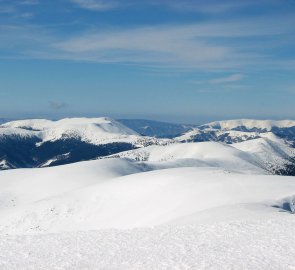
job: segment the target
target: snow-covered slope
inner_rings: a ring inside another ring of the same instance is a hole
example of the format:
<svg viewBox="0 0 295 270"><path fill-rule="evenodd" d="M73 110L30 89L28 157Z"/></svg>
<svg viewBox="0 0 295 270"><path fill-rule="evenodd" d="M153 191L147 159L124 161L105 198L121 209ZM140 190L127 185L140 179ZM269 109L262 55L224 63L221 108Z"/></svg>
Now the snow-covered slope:
<svg viewBox="0 0 295 270"><path fill-rule="evenodd" d="M67 118L56 121L41 119L22 120L10 122L0 125L0 136L14 135L22 137L37 137L41 141L37 144L39 146L46 142L53 142L64 139L76 139L95 145L99 145L116 142L130 143L140 147L158 142L160 143L166 141L149 137L143 137L134 131L114 120L106 117L102 117L100 118Z"/></svg>
<svg viewBox="0 0 295 270"><path fill-rule="evenodd" d="M111 155L126 151L153 145L166 145L178 143L197 142L213 141L233 144L265 137L269 130L278 137L286 141L289 147L295 147L295 130L294 121L288 120L282 121L238 120L234 120L214 122L197 127L191 127L191 130L180 136L174 139L161 139L150 137L142 136L118 122L109 118L103 117L101 118L69 118L55 121L40 119L13 121L0 125L0 169L40 167L53 166L94 159ZM163 125L159 122L156 129L164 132L166 128L174 130L178 126L167 124ZM293 156L287 158L283 158L293 163ZM202 158L200 155L199 164ZM143 153L146 151L137 151ZM275 162L274 158L271 163Z"/></svg>
<svg viewBox="0 0 295 270"><path fill-rule="evenodd" d="M279 173L294 175L295 171L295 149L291 147L283 140L274 135L272 132L261 134L262 137L258 139L250 140L239 143L233 144L233 147L248 153L263 166L267 168L274 173Z"/></svg>
<svg viewBox="0 0 295 270"><path fill-rule="evenodd" d="M41 138L42 142L51 141L55 141L64 138L70 137L79 138L84 141L95 144L100 144L115 140L121 140L129 136L135 136L139 134L124 126L118 122L109 118L101 117L103 118L70 118L57 121L53 121L42 119L24 120L9 122L0 126L0 134L9 131L17 133L18 130L20 133L26 131L31 131L31 134L35 135Z"/></svg>
<svg viewBox="0 0 295 270"><path fill-rule="evenodd" d="M279 121L271 120L264 120L244 119L236 119L238 120L233 120L219 121L213 122L200 126L200 128L211 128L216 129L231 130L243 127L249 130L254 129L260 130L263 131L271 131L273 127L282 128L286 128L295 127L295 121L291 120L283 120Z"/></svg>
<svg viewBox="0 0 295 270"><path fill-rule="evenodd" d="M138 173L141 167L121 160L114 159L110 160L99 160L88 163L69 165L63 168L51 168L47 171L29 169L26 174L23 170L9 171L0 174L1 205L0 216L0 233L56 232L78 230L92 230L104 228L127 228L151 226L177 222L183 217L190 223L191 217L193 221L198 213L202 213L202 221L204 211L210 212L218 208L237 206L241 204L252 205L258 204L257 211L262 207L267 207L271 210L272 206L295 195L295 182L293 177L287 177L239 174L220 168L179 168L159 170ZM215 218L209 215L205 219L209 221ZM68 178L64 173L68 171L70 174ZM228 213L229 217L236 214ZM120 176L129 173L130 175Z"/></svg>
<svg viewBox="0 0 295 270"><path fill-rule="evenodd" d="M291 213L295 211L295 177L269 175L251 162L254 155L260 158L260 152L243 143L232 146L211 142L145 148L145 157L140 161L118 158L103 159L83 162L50 168L9 170L0 172L0 269L167 269L291 269L295 267L294 258L294 234L295 218ZM203 160L203 164L196 162L188 167L188 163L195 159ZM247 148L246 152L235 148Z"/></svg>
<svg viewBox="0 0 295 270"><path fill-rule="evenodd" d="M58 165L93 159L100 156L104 156L122 151L155 144L166 144L172 142L167 139L159 139L141 136L134 131L114 120L104 117L102 118L69 118L56 121L52 121L43 119L23 120L10 122L0 125L0 162L7 165L0 166L0 169L31 167L38 167Z"/></svg>
<svg viewBox="0 0 295 270"><path fill-rule="evenodd" d="M72 191L100 183L112 178L140 172L145 170L144 167L133 162L129 162L123 159L106 159L99 162L93 161L81 162L52 168L34 169L21 169L1 172L0 179L0 209L4 209L8 207L14 207L22 205L29 204L48 198L48 197L61 195L66 192Z"/></svg>
<svg viewBox="0 0 295 270"><path fill-rule="evenodd" d="M87 269L91 270L102 269L139 270L154 269L197 269L216 270L241 269L278 270L285 269L292 270L295 266L294 257L295 251L294 216L284 213L277 212L273 215L267 216L261 215L251 220L237 220L229 222L218 222L210 224L183 226L164 226L152 228L145 228L126 230L102 230L52 234L0 236L0 247L1 253L0 267L5 270L58 269L67 269L76 270Z"/></svg>
<svg viewBox="0 0 295 270"><path fill-rule="evenodd" d="M271 132L277 136L287 141L295 148L295 121L291 120L276 121L272 120L261 120L241 119L239 120L218 121L206 124L193 128L189 131L175 138L176 141L183 142L192 142L211 141L215 141L224 142L229 144L236 143L259 138L263 137L265 133Z"/></svg>
<svg viewBox="0 0 295 270"><path fill-rule="evenodd" d="M136 161L143 161L148 162L151 166L155 165L157 167L161 166L165 168L167 166L173 166L177 167L180 166L187 167L191 166L198 167L214 167L227 169L232 171L239 170L247 171L250 173L265 173L265 169L256 159L246 152L237 149L228 145L216 142L202 142L196 143L175 144L163 146L153 146L122 152L109 157L118 157Z"/></svg>
<svg viewBox="0 0 295 270"><path fill-rule="evenodd" d="M258 132L249 132L233 130L206 129L202 130L198 128L195 128L180 136L175 138L176 141L181 142L192 142L213 141L217 141L226 143L230 144L244 141L249 140L255 139L260 137Z"/></svg>
<svg viewBox="0 0 295 270"><path fill-rule="evenodd" d="M182 166L203 166L218 167L241 170L241 169L251 171L258 172L262 170L275 174L295 175L295 149L282 140L270 132L263 134L261 138L228 145L223 143L213 142L186 143L182 144L177 144L162 146L154 146L122 152L111 156L112 157L118 157L141 161L156 162L158 166L160 162L167 162L178 164L182 164Z"/></svg>

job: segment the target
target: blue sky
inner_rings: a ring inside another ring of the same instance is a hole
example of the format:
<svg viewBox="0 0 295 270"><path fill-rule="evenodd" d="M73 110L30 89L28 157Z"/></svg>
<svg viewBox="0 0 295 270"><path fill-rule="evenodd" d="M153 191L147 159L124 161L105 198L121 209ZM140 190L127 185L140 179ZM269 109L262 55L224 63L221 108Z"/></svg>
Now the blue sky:
<svg viewBox="0 0 295 270"><path fill-rule="evenodd" d="M238 118L281 119L295 117L295 0L250 0L244 1L222 0L148 0L108 0L0 0L0 117L23 118L57 118L69 116L106 116L126 118L145 118L177 122L198 123L214 120Z"/></svg>

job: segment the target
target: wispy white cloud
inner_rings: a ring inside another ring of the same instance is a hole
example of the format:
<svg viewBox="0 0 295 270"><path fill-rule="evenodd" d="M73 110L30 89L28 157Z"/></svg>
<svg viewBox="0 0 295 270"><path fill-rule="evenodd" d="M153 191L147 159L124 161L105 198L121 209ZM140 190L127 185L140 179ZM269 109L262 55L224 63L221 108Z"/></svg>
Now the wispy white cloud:
<svg viewBox="0 0 295 270"><path fill-rule="evenodd" d="M126 29L106 29L96 32L85 33L81 35L53 43L52 49L62 52L65 57L72 57L78 60L81 59L103 62L110 62L152 64L171 66L220 69L256 65L259 61L264 62L271 58L270 52L264 54L268 47L268 42L263 42L259 44L251 43L244 43L241 39L254 39L264 36L266 40L275 36L276 40L271 43L271 47L275 46L276 42L279 41L278 36L290 35L291 27L293 20L287 20L283 23L277 24L277 19L265 21L265 17L258 20L246 21L235 21L215 23L206 23L183 25L173 25L146 27L141 27Z"/></svg>
<svg viewBox="0 0 295 270"><path fill-rule="evenodd" d="M35 16L34 15L32 12L26 12L21 14L20 13L20 17L25 19L29 19Z"/></svg>
<svg viewBox="0 0 295 270"><path fill-rule="evenodd" d="M19 4L24 5L36 5L40 3L39 0L23 0L19 2Z"/></svg>
<svg viewBox="0 0 295 270"><path fill-rule="evenodd" d="M289 39L294 33L293 26L295 22L295 18L285 16L283 17L269 17L210 22L176 25L163 25L128 27L122 28L106 27L98 30L85 28L84 32L71 32L65 36L59 34L58 29L29 25L18 26L10 25L0 25L0 47L5 50L13 51L13 54L5 54L14 57L44 59L60 59L78 61L89 61L103 63L119 63L137 65L148 67L179 70L190 69L196 69L206 71L224 71L236 74L228 77L226 82L242 79L240 73L247 73L247 69L276 68L286 67L294 69L294 59L289 58L282 64L282 59L276 56L276 49L285 45L280 41L288 39L288 45L295 43L294 39ZM222 83L225 78L217 78L212 84Z"/></svg>
<svg viewBox="0 0 295 270"><path fill-rule="evenodd" d="M99 11L104 11L116 8L122 5L118 2L110 0L69 0L82 8L90 10Z"/></svg>
<svg viewBox="0 0 295 270"><path fill-rule="evenodd" d="M168 8L172 9L176 11L184 12L193 12L209 14L213 14L224 13L234 11L253 6L257 6L263 4L271 5L277 2L274 0L249 0L245 1L227 0L219 1L221 0L181 0L183 1L175 0L140 0L142 1L134 0L126 0L122 1L118 0L68 0L82 8L95 11L104 11L119 8L125 7L140 6L159 6Z"/></svg>
<svg viewBox="0 0 295 270"><path fill-rule="evenodd" d="M213 79L209 81L209 83L214 84L218 84L231 83L236 82L242 80L245 76L242 74L235 74L225 77Z"/></svg>
<svg viewBox="0 0 295 270"><path fill-rule="evenodd" d="M154 4L161 5L163 5L172 9L180 11L185 11L203 13L211 14L224 13L226 12L238 10L253 5L257 5L258 1L255 2L250 0L246 1L238 1L226 0L222 1L210 0L205 1L199 0L186 0L182 1L172 0L164 0L160 1L154 1Z"/></svg>

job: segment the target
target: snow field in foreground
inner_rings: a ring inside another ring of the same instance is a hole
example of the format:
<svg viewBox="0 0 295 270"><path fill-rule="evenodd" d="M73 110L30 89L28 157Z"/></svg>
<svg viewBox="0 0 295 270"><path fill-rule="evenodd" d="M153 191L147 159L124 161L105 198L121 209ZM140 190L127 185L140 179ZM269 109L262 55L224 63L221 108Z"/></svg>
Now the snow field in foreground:
<svg viewBox="0 0 295 270"><path fill-rule="evenodd" d="M289 177L266 175L238 150L222 145L215 147L210 143L200 145L190 151L183 151L176 146L169 147L160 157L161 161L157 160L155 153L161 148L151 148L151 161L139 162L116 158L83 162L57 167L41 169L23 169L0 172L0 269L31 269L169 269L295 269L295 215L290 213L294 211L295 197L295 177ZM209 146L217 150L206 154ZM226 154L226 160L221 159Z"/></svg>
<svg viewBox="0 0 295 270"><path fill-rule="evenodd" d="M270 270L295 269L295 262L294 258L295 250L294 242L295 238L294 230L295 224L294 217L281 212L279 218L265 219L248 222L230 222L201 226L164 226L152 228L143 228L124 231L118 230L105 230L56 234L8 236L0 236L0 269L19 269L27 270L36 269L132 269L246 269L265 269Z"/></svg>

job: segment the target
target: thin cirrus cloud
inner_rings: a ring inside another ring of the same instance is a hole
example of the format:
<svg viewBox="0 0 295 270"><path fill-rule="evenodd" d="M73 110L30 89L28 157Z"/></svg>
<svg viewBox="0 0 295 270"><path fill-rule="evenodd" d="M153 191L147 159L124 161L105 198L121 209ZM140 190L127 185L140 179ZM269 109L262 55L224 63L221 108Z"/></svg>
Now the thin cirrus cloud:
<svg viewBox="0 0 295 270"><path fill-rule="evenodd" d="M241 9L247 7L256 6L267 2L268 1L263 0L259 0L253 1L254 0L242 1L226 0L222 1L216 0L209 0L205 1L201 0L185 0L181 1L175 0L143 0L139 1L135 0L126 0L122 1L116 0L68 0L76 5L88 10L97 11L105 11L124 7L139 6L160 6L172 9L178 11L205 13L216 13L214 14L228 12ZM268 4L273 4L269 0Z"/></svg>
<svg viewBox="0 0 295 270"><path fill-rule="evenodd" d="M289 47L293 46L295 42L293 38L295 20L294 16L281 15L273 16L266 15L258 17L249 17L230 19L206 20L189 24L176 22L167 24L127 26L120 26L112 24L102 26L86 25L76 31L73 26L70 31L66 33L58 27L47 25L37 25L29 24L25 25L1 24L0 29L0 48L8 53L1 56L5 57L58 60L87 61L101 63L114 63L140 65L164 68L189 69L199 69L204 71L219 70L234 73L247 73L249 69L289 68L294 68L294 61L291 57L284 59L279 57L280 52L285 44ZM69 0L90 9L110 9L119 4L126 6L133 1L125 1ZM30 18L33 13L24 13L23 17ZM22 3L37 3L39 1L27 0ZM168 5L168 1L158 1ZM185 3L197 3L192 1L185 1ZM151 0L151 5L156 3ZM211 8L217 8L213 4ZM180 1L170 1L175 3Z"/></svg>
<svg viewBox="0 0 295 270"><path fill-rule="evenodd" d="M75 36L65 40L60 40L51 44L51 49L61 54L66 58L73 58L76 60L81 60L101 62L112 62L159 65L167 65L183 67L222 69L248 66L259 67L259 65L267 63L268 66L276 60L276 49L281 47L280 40L288 36L294 32L291 26L295 20L286 18L283 22L277 23L282 18L262 18L255 20L236 21L215 23L205 23L182 25L161 25L149 27L141 27L126 29L106 29L102 31L93 32ZM256 44L252 42L243 42L259 38L260 42Z"/></svg>
<svg viewBox="0 0 295 270"><path fill-rule="evenodd" d="M261 0L255 2L250 0L248 1L234 1L230 0L222 1L210 0L206 1L196 0L191 0L181 1L173 0L165 1L167 0L163 0L161 1L154 1L154 4L162 5L175 10L179 11L188 12L192 12L212 14L224 13L232 11L237 10L254 5L258 5Z"/></svg>
<svg viewBox="0 0 295 270"><path fill-rule="evenodd" d="M117 8L122 5L118 2L109 0L103 1L105 0L69 0L73 3L82 8L95 11L105 11Z"/></svg>
<svg viewBox="0 0 295 270"><path fill-rule="evenodd" d="M217 84L232 83L242 80L245 76L242 74L235 74L225 77L213 79L208 82L212 84Z"/></svg>

